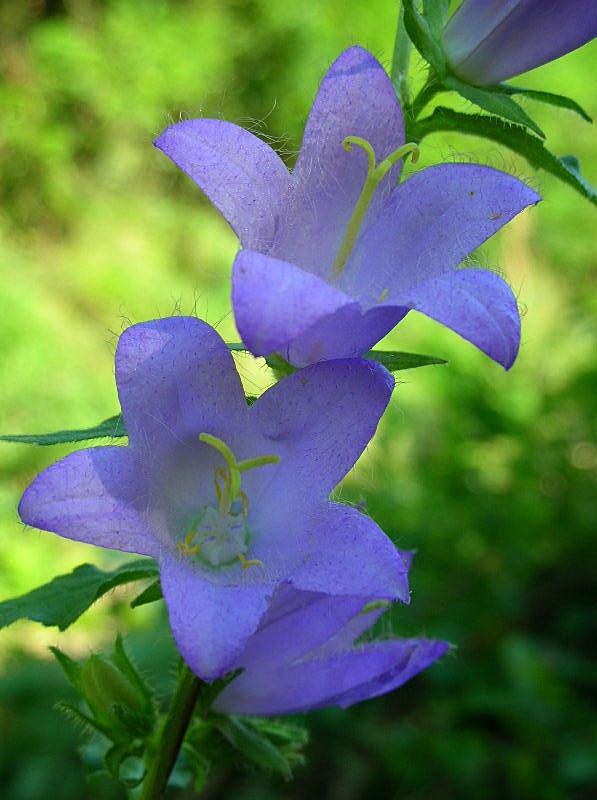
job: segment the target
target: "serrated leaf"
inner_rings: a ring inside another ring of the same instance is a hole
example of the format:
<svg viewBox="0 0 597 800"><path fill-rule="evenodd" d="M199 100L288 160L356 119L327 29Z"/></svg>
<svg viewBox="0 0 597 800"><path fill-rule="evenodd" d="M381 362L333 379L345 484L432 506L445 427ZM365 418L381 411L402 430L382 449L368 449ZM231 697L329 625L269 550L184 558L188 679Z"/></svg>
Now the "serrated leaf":
<svg viewBox="0 0 597 800"><path fill-rule="evenodd" d="M440 106L429 116L411 125L410 132L413 137L419 140L432 133L450 131L483 137L506 146L523 157L536 169L543 169L568 184L597 206L597 191L588 183L571 163L569 157L559 158L546 149L542 141L519 126L513 126L496 117L464 114Z"/></svg>
<svg viewBox="0 0 597 800"><path fill-rule="evenodd" d="M147 578L155 578L158 574L158 567L152 559L141 559L123 564L111 571L105 571L89 564L80 565L69 574L60 576L24 595L0 603L0 628L5 627L20 619L27 619L39 622L46 626L56 626L62 631L74 622L97 600L107 592L119 585Z"/></svg>
<svg viewBox="0 0 597 800"><path fill-rule="evenodd" d="M219 717L215 719L214 724L231 745L241 752L245 757L267 770L271 770L280 774L286 779L291 779L291 770L287 761L276 746L268 739L258 733L238 718L230 716L231 717Z"/></svg>
<svg viewBox="0 0 597 800"><path fill-rule="evenodd" d="M445 74L446 65L444 53L439 43L434 37L431 27L427 20L418 12L415 0L404 0L403 6L404 10L404 22L407 33L413 44L419 52L429 63L441 77Z"/></svg>
<svg viewBox="0 0 597 800"><path fill-rule="evenodd" d="M130 603L131 608L134 608L160 600L163 598L163 594L160 581L158 580L149 586Z"/></svg>
<svg viewBox="0 0 597 800"><path fill-rule="evenodd" d="M121 413L107 419L95 426L85 429L63 430L51 433L35 434L0 435L0 440L14 443L35 444L45 446L104 438L117 438L127 436Z"/></svg>
<svg viewBox="0 0 597 800"><path fill-rule="evenodd" d="M528 115L508 94L490 89L473 86L461 81L453 76L447 76L443 82L444 87L456 91L463 97L486 111L519 125L530 128L542 138L546 137L541 129Z"/></svg>
<svg viewBox="0 0 597 800"><path fill-rule="evenodd" d="M371 350L365 354L365 358L379 362L391 372L415 368L430 365L440 365L448 363L445 359L421 354L417 354L397 351Z"/></svg>
<svg viewBox="0 0 597 800"><path fill-rule="evenodd" d="M507 84L501 84L491 88L495 91L499 91L505 94L510 95L520 94L533 100L569 110L577 114L587 122L592 123L592 119L586 111L575 101L571 98L561 95L549 92L540 91L533 89L528 89Z"/></svg>

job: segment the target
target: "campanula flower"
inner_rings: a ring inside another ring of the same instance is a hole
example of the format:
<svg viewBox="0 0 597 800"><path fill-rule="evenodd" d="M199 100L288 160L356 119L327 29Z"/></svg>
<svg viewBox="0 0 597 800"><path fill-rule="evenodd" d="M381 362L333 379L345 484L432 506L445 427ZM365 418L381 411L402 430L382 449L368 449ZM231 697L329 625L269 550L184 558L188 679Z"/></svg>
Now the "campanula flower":
<svg viewBox="0 0 597 800"><path fill-rule="evenodd" d="M478 85L495 84L544 64L578 48L597 36L597 3L592 0L465 0L447 24L443 34L443 43L448 62L455 73L465 81Z"/></svg>
<svg viewBox="0 0 597 800"><path fill-rule="evenodd" d="M257 631L249 640L237 663L244 671L229 684L215 702L214 710L226 713L253 715L273 715L298 713L333 705L346 707L363 700L383 694L399 687L443 655L449 647L446 642L423 639L390 639L354 645L355 641L368 630L390 604L383 602L364 604L361 597L335 597L320 593L299 591L289 586L282 586L277 591Z"/></svg>
<svg viewBox="0 0 597 800"><path fill-rule="evenodd" d="M233 266L232 298L237 328L246 345L256 355L279 354L298 367L331 358L360 357L414 308L459 333L508 369L512 364L519 348L520 322L516 301L508 284L492 271L474 268L456 269L462 260L528 205L538 202L538 195L518 179L482 165L449 163L424 169L397 186L403 158L418 149L405 141L401 108L387 73L369 52L353 46L335 61L323 79L308 119L296 165L291 174L274 150L250 132L230 122L211 119L186 120L168 128L154 143L196 182L233 227L242 246Z"/></svg>
<svg viewBox="0 0 597 800"><path fill-rule="evenodd" d="M403 557L373 521L354 508L329 501L330 492L354 464L372 436L391 395L394 380L384 368L369 361L341 360L315 365L282 380L249 407L229 349L212 328L196 318L175 317L131 326L121 335L116 352L116 381L128 437L128 446L102 446L76 451L43 471L25 491L18 510L24 523L79 541L154 557L160 565L162 587L174 636L186 662L201 678L214 679L228 670L258 626L278 585L288 583L299 590L408 602L407 566Z"/></svg>

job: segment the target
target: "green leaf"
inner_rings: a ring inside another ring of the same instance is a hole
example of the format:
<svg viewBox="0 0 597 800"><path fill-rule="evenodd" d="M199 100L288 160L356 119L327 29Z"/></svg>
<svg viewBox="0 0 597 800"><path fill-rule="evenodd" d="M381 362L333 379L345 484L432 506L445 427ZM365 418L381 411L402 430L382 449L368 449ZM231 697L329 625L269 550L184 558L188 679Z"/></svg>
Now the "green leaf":
<svg viewBox="0 0 597 800"><path fill-rule="evenodd" d="M491 88L495 91L499 91L505 94L510 95L520 94L534 100L569 110L579 115L587 122L592 123L592 119L586 111L574 100L565 96L553 93L518 87L507 84L501 84Z"/></svg>
<svg viewBox="0 0 597 800"><path fill-rule="evenodd" d="M436 40L440 39L443 30L448 18L450 4L450 0L423 0L423 17L427 20L431 33Z"/></svg>
<svg viewBox="0 0 597 800"><path fill-rule="evenodd" d="M62 631L74 622L97 600L107 592L119 585L147 578L155 578L158 574L158 567L152 559L140 559L123 564L111 571L105 571L89 564L80 565L70 573L56 578L24 595L0 603L0 628L5 627L20 619L27 619L38 622L46 626L56 626Z"/></svg>
<svg viewBox="0 0 597 800"><path fill-rule="evenodd" d="M430 116L411 124L410 133L419 140L432 133L448 131L480 136L497 142L508 147L522 156L536 169L543 169L571 186L591 202L597 205L597 192L582 176L578 170L576 162L571 162L569 157L559 158L546 149L542 141L519 126L513 126L498 118L481 115L472 115L460 113L440 106Z"/></svg>
<svg viewBox="0 0 597 800"><path fill-rule="evenodd" d="M369 350L365 355L365 358L379 362L391 372L415 368L430 365L439 365L448 363L445 359L435 357L421 354L416 354L397 351Z"/></svg>
<svg viewBox="0 0 597 800"><path fill-rule="evenodd" d="M214 724L231 745L241 752L245 757L267 770L271 770L277 772L287 779L291 779L291 769L287 761L276 746L267 738L261 735L243 721L235 717L218 717L214 720Z"/></svg>
<svg viewBox="0 0 597 800"><path fill-rule="evenodd" d="M448 76L443 82L444 87L458 92L461 96L488 112L512 122L529 128L543 138L544 134L537 124L531 119L521 107L505 93L492 91L491 89L482 88L470 85L452 76Z"/></svg>
<svg viewBox="0 0 597 800"><path fill-rule="evenodd" d="M45 446L103 438L119 438L127 435L122 416L118 414L105 420L94 427L83 429L63 430L52 433L38 434L8 435L0 435L0 440L10 442L29 444L35 444Z"/></svg>
<svg viewBox="0 0 597 800"><path fill-rule="evenodd" d="M147 604L163 599L163 595L160 581L158 580L149 586L131 602L131 608L135 608Z"/></svg>
<svg viewBox="0 0 597 800"><path fill-rule="evenodd" d="M421 55L423 56L440 76L444 76L446 69L445 57L441 46L434 36L429 23L418 11L416 5L416 0L404 0L403 6L404 10L404 23L408 34L412 42Z"/></svg>

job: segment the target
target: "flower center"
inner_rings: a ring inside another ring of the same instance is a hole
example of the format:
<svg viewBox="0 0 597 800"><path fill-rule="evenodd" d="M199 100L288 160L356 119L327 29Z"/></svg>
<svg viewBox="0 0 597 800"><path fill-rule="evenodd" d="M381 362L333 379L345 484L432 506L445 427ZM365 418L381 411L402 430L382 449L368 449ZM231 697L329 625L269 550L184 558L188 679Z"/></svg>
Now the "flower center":
<svg viewBox="0 0 597 800"><path fill-rule="evenodd" d="M281 459L276 455L265 455L238 461L231 449L223 440L208 433L200 433L199 440L217 450L223 457L226 466L218 466L214 474L214 482L217 505L208 505L200 509L186 534L177 544L177 551L181 557L195 557L212 567L226 566L240 560L244 571L252 566L263 565L258 559L247 559L246 555L251 538L251 532L247 523L249 506L247 496L241 488L241 475L245 472L269 464L277 464Z"/></svg>
<svg viewBox="0 0 597 800"><path fill-rule="evenodd" d="M356 240L364 218L375 191L379 184L397 161L412 153L412 162L416 163L419 156L419 147L413 143L408 143L399 148L378 164L373 147L367 140L357 136L348 136L343 140L342 145L347 152L351 152L355 145L361 148L368 154L368 166L367 175L360 195L355 206L339 250L332 267L334 277L339 276L345 267Z"/></svg>

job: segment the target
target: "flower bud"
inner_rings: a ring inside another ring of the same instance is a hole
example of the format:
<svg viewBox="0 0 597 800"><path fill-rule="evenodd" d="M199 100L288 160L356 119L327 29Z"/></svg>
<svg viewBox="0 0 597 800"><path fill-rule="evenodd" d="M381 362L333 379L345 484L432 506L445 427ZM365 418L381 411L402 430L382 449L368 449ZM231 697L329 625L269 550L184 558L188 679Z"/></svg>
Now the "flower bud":
<svg viewBox="0 0 597 800"><path fill-rule="evenodd" d="M464 0L447 24L442 37L444 52L452 70L461 79L474 85L492 85L551 61L583 45L597 35L597 5L594 0L571 0L549 3L544 0Z"/></svg>
<svg viewBox="0 0 597 800"><path fill-rule="evenodd" d="M148 712L147 701L138 687L134 685L124 673L108 659L98 655L92 655L81 668L80 678L82 693L96 720L101 724L110 728L124 727L123 714L116 713L115 708L121 708L123 712L137 718L145 716Z"/></svg>

